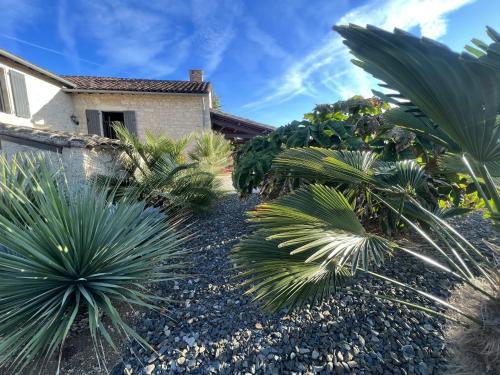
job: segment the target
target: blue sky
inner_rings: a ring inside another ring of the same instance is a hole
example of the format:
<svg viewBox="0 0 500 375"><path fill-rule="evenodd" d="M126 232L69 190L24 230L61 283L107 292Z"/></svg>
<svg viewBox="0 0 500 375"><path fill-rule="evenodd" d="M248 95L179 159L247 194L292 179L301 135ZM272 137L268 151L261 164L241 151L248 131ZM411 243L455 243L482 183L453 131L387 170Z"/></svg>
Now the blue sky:
<svg viewBox="0 0 500 375"><path fill-rule="evenodd" d="M350 57L339 38L330 28L337 23L373 24L388 29L396 27L437 39L459 51L473 36L485 39L484 26L489 25L500 31L500 0L231 0L167 0L163 1L107 0L1 0L0 46L56 73L65 74L170 79L186 79L189 68L204 68L206 79L212 82L225 110L246 117L277 126L300 118L316 104L331 102L357 94L368 95L376 83L348 61Z"/></svg>

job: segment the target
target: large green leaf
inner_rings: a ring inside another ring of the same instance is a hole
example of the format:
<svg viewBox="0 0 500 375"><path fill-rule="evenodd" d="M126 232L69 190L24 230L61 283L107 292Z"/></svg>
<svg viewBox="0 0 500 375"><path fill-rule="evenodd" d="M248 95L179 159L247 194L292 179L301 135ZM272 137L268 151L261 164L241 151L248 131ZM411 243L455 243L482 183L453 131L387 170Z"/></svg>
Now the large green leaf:
<svg viewBox="0 0 500 375"><path fill-rule="evenodd" d="M403 108L399 107L400 108L394 108L384 113L384 123L387 125L398 126L411 131L431 141L444 147L451 152L459 152L460 148L451 138L425 116L415 116L413 113L409 112Z"/></svg>
<svg viewBox="0 0 500 375"><path fill-rule="evenodd" d="M300 148L285 150L273 161L273 165L276 169L284 172L288 172L297 177L301 177L318 181L360 183L376 184L380 182L373 175L372 167L376 159L376 155L367 151L340 151L321 148L310 147L308 148Z"/></svg>
<svg viewBox="0 0 500 375"><path fill-rule="evenodd" d="M345 39L345 43L357 59L353 62L375 77L385 82L390 88L395 90L417 107L457 144L477 161L484 162L500 159L500 129L495 123L500 103L500 82L497 68L491 64L485 64L473 57L459 55L441 44L426 38L419 39L412 35L397 29L393 33L371 26L365 28L354 25L334 27ZM493 55L498 49L497 43L493 43L491 58L498 58L498 54Z"/></svg>
<svg viewBox="0 0 500 375"><path fill-rule="evenodd" d="M233 251L232 258L237 264L247 270L244 274L250 284L256 283L257 299L263 300L267 306L273 309L284 307L296 307L311 299L324 298L333 287L332 280L337 280L339 272L346 277L346 266L353 275L360 266L364 269L380 265L384 260L385 255L392 251L394 244L383 238L365 231L345 197L335 189L321 185L311 185L274 201L259 205L255 210L250 212L250 220L258 230L248 239L240 242ZM277 279L281 280L281 287L275 288L271 286ZM293 277L283 274L293 272Z"/></svg>

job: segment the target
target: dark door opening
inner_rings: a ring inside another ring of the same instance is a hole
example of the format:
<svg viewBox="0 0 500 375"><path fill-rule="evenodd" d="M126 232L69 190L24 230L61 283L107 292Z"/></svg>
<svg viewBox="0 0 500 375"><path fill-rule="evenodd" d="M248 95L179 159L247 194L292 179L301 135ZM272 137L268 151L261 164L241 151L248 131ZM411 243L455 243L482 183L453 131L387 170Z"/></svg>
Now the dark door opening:
<svg viewBox="0 0 500 375"><path fill-rule="evenodd" d="M113 126L124 126L124 112L102 112L103 130L103 136L109 138L113 139L117 139L116 133Z"/></svg>

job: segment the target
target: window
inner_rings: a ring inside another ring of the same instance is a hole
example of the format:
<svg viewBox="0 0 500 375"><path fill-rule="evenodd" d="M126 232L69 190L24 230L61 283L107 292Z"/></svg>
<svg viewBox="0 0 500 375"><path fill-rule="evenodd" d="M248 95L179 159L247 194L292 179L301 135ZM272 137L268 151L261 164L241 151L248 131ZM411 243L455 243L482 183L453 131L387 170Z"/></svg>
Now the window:
<svg viewBox="0 0 500 375"><path fill-rule="evenodd" d="M118 112L116 111L102 112L96 109L87 109L86 111L87 129L89 134L95 134L109 138L116 139L116 134L113 127L116 126L123 126L129 130L133 134L137 135L135 111L128 111Z"/></svg>
<svg viewBox="0 0 500 375"><path fill-rule="evenodd" d="M117 138L116 133L113 127L116 126L124 126L124 112L102 112L103 130L103 136L108 138L115 139Z"/></svg>
<svg viewBox="0 0 500 375"><path fill-rule="evenodd" d="M12 112L10 110L9 96L8 96L6 80L5 71L5 69L0 67L0 112L8 113Z"/></svg>

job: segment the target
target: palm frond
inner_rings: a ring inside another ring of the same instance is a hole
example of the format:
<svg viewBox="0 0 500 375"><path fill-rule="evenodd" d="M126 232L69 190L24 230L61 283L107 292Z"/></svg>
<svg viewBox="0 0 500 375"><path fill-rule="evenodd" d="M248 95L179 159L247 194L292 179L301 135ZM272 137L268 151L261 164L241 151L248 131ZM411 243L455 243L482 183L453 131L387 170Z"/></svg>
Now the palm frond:
<svg viewBox="0 0 500 375"><path fill-rule="evenodd" d="M368 183L372 184L381 183L373 175L371 168L375 162L376 158L375 154L367 151L340 151L328 149L311 147L286 150L280 154L273 160L273 165L276 170L289 173L296 177L301 177L317 181L334 181L352 183Z"/></svg>
<svg viewBox="0 0 500 375"><path fill-rule="evenodd" d="M201 169L215 174L220 173L231 164L232 145L229 140L225 139L224 135L213 131L205 131L194 136L194 144L193 149L189 154L192 160L198 163L198 164Z"/></svg>
<svg viewBox="0 0 500 375"><path fill-rule="evenodd" d="M311 185L272 202L259 205L255 210L250 212L250 220L258 230L249 240L243 241L236 247L232 256L234 261L248 270L243 276L250 278L248 283L261 282L267 283L282 274L289 266L295 269L295 276L290 281L287 277L288 286L283 290L270 288L256 297L276 309L286 306L292 308L306 302L304 295L314 299L326 296L324 292L333 288L329 283L337 279L336 273L341 269L345 277L347 268L354 275L359 267L368 268L381 265L386 255L392 251L394 245L383 238L365 231L345 197L335 189L321 185ZM269 250L272 244L276 248L271 257L280 257L282 269L277 267L275 258L270 265ZM255 243L264 235L269 244L265 247L255 247Z"/></svg>
<svg viewBox="0 0 500 375"><path fill-rule="evenodd" d="M475 58L454 53L444 45L426 38L420 39L396 28L394 34L372 26L365 28L353 25L348 26L335 26L335 30L345 39L345 43L357 59L353 62L375 77L385 82L388 87L398 92L413 105L417 107L457 144L477 161L486 162L500 159L500 128L495 126L500 100L500 83L497 70ZM498 48L494 42L487 56L494 58L494 50Z"/></svg>

